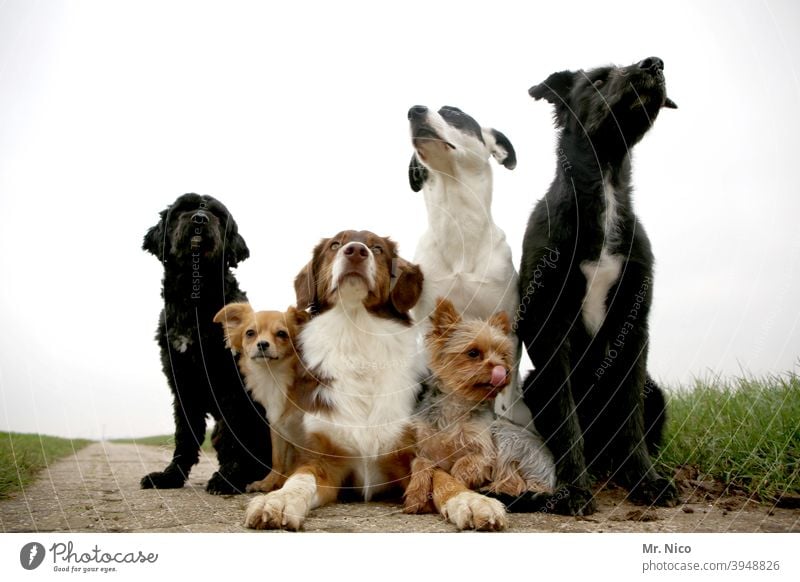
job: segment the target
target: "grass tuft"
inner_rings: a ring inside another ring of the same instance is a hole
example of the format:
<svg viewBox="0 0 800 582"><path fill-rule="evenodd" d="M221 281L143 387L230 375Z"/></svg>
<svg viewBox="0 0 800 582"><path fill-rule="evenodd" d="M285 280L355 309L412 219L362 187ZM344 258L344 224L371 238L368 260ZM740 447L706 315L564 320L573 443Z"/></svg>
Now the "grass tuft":
<svg viewBox="0 0 800 582"><path fill-rule="evenodd" d="M703 474L759 499L772 501L786 494L793 495L800 493L800 378L795 374L759 378L745 377L727 380L696 381L694 387L668 391L668 418L662 450L656 463L663 472L670 473L682 466L696 467Z"/></svg>

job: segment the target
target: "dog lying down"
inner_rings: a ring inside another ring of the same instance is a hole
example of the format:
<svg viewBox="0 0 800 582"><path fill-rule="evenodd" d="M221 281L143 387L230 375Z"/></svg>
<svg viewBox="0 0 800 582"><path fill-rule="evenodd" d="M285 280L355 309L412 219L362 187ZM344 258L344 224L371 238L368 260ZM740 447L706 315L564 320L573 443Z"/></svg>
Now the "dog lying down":
<svg viewBox="0 0 800 582"><path fill-rule="evenodd" d="M555 466L551 455L538 435L508 421L496 418L493 410L495 397L507 386L514 363L515 346L509 337L510 323L506 312L499 312L487 320L462 318L449 300L440 298L431 319L431 329L426 338L426 346L431 356L432 381L429 390L419 404L415 416L416 457L412 463L412 477L405 494L404 510L407 514L437 511L461 528L496 530L505 528L505 510L500 502L492 499L482 514L474 513L464 520L455 515L460 509L448 500L442 504L443 492L438 490L435 470L448 472L465 490L479 490L501 498L514 510L532 511L534 502L544 506L555 483Z"/></svg>

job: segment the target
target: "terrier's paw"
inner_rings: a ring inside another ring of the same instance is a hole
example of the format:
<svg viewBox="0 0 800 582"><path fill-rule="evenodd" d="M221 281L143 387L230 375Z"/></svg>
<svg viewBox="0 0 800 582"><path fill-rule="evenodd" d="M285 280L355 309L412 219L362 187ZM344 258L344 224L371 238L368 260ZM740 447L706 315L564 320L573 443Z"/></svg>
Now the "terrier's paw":
<svg viewBox="0 0 800 582"><path fill-rule="evenodd" d="M282 483L280 481L284 481L278 473L272 471L262 480L253 482L247 485L246 490L248 492L259 492L268 493L279 487Z"/></svg>
<svg viewBox="0 0 800 582"><path fill-rule="evenodd" d="M302 525L309 511L309 504L302 492L281 489L265 495L261 495L251 500L245 512L245 525L250 528L257 529L285 529L297 531Z"/></svg>
<svg viewBox="0 0 800 582"><path fill-rule="evenodd" d="M469 489L477 489L491 479L491 466L487 464L482 464L478 463L472 458L466 456L455 462L451 468L450 473L453 477L461 482Z"/></svg>
<svg viewBox="0 0 800 582"><path fill-rule="evenodd" d="M456 495L445 503L442 509L443 516L454 524L461 530L470 529L489 531L499 531L506 528L506 515L504 506L498 501L472 491L466 491Z"/></svg>

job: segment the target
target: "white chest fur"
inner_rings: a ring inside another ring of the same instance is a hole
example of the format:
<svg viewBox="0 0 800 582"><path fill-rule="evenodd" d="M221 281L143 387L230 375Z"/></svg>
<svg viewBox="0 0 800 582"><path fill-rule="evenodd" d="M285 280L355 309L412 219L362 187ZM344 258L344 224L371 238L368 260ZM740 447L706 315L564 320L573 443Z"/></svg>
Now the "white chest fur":
<svg viewBox="0 0 800 582"><path fill-rule="evenodd" d="M304 428L309 434L322 433L353 457L352 468L356 486L360 486L366 500L387 482L380 470L378 457L394 451L408 423L414 407L419 375L416 354L417 345L415 329L392 320L374 316L362 308L348 310L338 306L312 320L300 334L305 364L324 377L331 378L330 385L318 388L320 396L329 406L329 411L304 415Z"/></svg>
<svg viewBox="0 0 800 582"><path fill-rule="evenodd" d="M592 335L596 335L607 315L606 302L609 291L619 278L623 259L618 255L609 255L603 250L598 261L585 261L581 263L580 267L587 281L586 290L582 307L582 317L585 325Z"/></svg>
<svg viewBox="0 0 800 582"><path fill-rule="evenodd" d="M254 399L265 407L270 424L275 425L285 412L289 382L293 381L294 377L289 363L281 362L282 363L270 366L254 364L249 368L246 379L247 385Z"/></svg>
<svg viewBox="0 0 800 582"><path fill-rule="evenodd" d="M600 257L595 261L584 261L579 265L587 281L586 290L582 307L582 318L587 329L593 336L598 332L607 314L607 299L609 291L619 278L623 262L623 257L608 251L617 243L618 233L618 225L617 202L614 189L610 181L606 178L604 186L605 209L602 223L604 234L604 239Z"/></svg>

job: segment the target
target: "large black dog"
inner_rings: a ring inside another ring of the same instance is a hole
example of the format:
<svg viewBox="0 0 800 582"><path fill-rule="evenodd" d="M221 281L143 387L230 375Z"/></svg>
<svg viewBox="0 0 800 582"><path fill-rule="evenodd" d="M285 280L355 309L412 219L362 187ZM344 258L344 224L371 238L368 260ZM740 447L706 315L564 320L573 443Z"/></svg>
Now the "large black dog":
<svg viewBox="0 0 800 582"><path fill-rule="evenodd" d="M220 467L207 484L207 491L217 494L242 493L248 483L261 479L268 473L271 456L271 441L264 409L250 398L239 375L236 362L225 345L221 326L213 322L214 315L227 303L247 300L230 270L249 256L249 251L226 207L213 197L186 193L161 213L159 223L149 229L144 238L143 249L155 255L164 265L163 290L164 308L160 316L156 338L161 349L162 367L174 396L175 448L171 463L162 471L148 474L141 481L142 488L178 488L183 486L193 465L198 461L200 447L205 437L207 414L217 420L212 437Z"/></svg>
<svg viewBox="0 0 800 582"><path fill-rule="evenodd" d="M653 57L624 68L610 66L587 71L558 71L528 91L532 97L549 101L555 108L555 122L559 130L557 177L532 213L526 230L520 274L521 301L517 328L536 369L525 380L524 397L557 462L558 495L555 512L587 515L595 510L588 473L610 474L611 479L629 489L633 499L650 504L674 505L677 495L673 482L658 475L649 456L659 443L664 420L665 401L659 388L647 375L648 317L653 291L653 258L648 238L634 213L631 200L631 149L652 125L662 107L676 107L666 94L662 60Z"/></svg>

